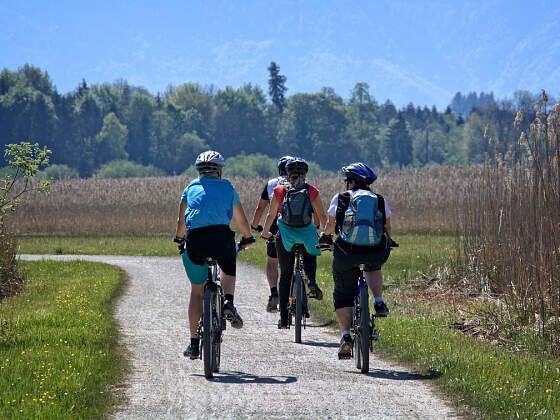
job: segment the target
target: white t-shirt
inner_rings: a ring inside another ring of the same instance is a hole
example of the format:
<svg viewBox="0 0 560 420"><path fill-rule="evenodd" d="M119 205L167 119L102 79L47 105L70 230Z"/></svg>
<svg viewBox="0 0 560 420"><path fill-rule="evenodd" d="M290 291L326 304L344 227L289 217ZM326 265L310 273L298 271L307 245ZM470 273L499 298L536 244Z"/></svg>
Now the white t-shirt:
<svg viewBox="0 0 560 420"><path fill-rule="evenodd" d="M338 198L339 194L338 193L333 196L329 208L327 212L330 216L336 217L336 211L338 204ZM391 212L387 204L387 200L384 200L385 204L385 211L386 217L387 219L391 217Z"/></svg>

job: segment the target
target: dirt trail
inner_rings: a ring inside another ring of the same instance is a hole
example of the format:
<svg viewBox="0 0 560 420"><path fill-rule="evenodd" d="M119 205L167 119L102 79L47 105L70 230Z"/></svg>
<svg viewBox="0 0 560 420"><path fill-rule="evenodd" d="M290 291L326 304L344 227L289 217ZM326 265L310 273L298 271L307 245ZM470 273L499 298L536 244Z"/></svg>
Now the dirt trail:
<svg viewBox="0 0 560 420"><path fill-rule="evenodd" d="M127 404L113 416L118 419L247 418L357 418L440 419L457 417L452 408L435 394L429 385L430 380L410 372L405 368L379 360L372 353L370 361L371 372L367 375L359 374L351 360L339 361L336 356L338 337L313 324L302 332L303 344L294 344L294 331L276 329L277 315L267 313L264 309L268 293L263 271L250 266L239 263L235 302L245 324L242 330L226 329L222 351L221 372L211 381L204 379L202 360L191 361L184 358L182 353L188 343L187 310L188 282L180 259L163 257L87 256L45 256L54 259L79 259L104 262L122 267L130 277L129 284L116 306L115 316L121 326L124 344L131 353L132 374L126 379ZM41 256L24 255L21 259L40 259Z"/></svg>

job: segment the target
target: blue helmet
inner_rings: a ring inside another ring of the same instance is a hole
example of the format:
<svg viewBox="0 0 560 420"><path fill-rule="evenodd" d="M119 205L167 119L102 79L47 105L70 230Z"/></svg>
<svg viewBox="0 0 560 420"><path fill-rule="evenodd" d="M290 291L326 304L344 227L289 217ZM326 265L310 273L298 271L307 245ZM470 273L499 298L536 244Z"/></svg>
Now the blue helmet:
<svg viewBox="0 0 560 420"><path fill-rule="evenodd" d="M287 161L293 158L294 157L290 156L287 155L282 157L277 161L277 165L278 169L283 170L285 170Z"/></svg>
<svg viewBox="0 0 560 420"><path fill-rule="evenodd" d="M342 173L347 181L350 180L354 180L359 182L363 182L368 185L375 181L377 178L377 176L371 168L367 164L360 162L356 162L342 168Z"/></svg>
<svg viewBox="0 0 560 420"><path fill-rule="evenodd" d="M309 167L307 163L303 158L297 157L291 157L286 163L286 164L285 168L288 173L301 173L306 174L308 171Z"/></svg>

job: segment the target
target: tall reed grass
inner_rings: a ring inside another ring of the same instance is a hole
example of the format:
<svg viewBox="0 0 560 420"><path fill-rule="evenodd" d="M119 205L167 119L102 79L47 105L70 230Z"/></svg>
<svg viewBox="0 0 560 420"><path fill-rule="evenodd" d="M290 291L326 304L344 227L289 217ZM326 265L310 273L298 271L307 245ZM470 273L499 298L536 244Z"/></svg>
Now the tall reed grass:
<svg viewBox="0 0 560 420"><path fill-rule="evenodd" d="M471 185L463 191L465 200L457 205L459 209L459 223L468 282L479 291L498 297L502 305L497 315L502 322L522 333L544 338L555 351L560 350L560 283L559 279L560 251L560 105L555 105L549 113L545 91L536 107L536 117L528 132L522 132L517 146L502 156L496 151L494 156L488 157L480 172L473 176ZM523 119L521 110L516 117L516 124Z"/></svg>
<svg viewBox="0 0 560 420"><path fill-rule="evenodd" d="M174 232L180 196L189 180L182 177L163 177L165 178L87 179L70 179L53 182L50 195L31 194L18 214L8 220L9 227L19 234L35 233L87 234L170 234ZM384 195L393 213L392 219L393 225L401 229L418 228L445 228L452 229L454 192L467 182L471 168L438 167L440 168L410 169L380 173L378 180L373 186L376 191ZM247 215L251 218L267 180L259 178L233 178L232 182L239 193ZM333 195L345 188L341 176L321 179L308 179L311 184L318 186L324 205L328 206Z"/></svg>

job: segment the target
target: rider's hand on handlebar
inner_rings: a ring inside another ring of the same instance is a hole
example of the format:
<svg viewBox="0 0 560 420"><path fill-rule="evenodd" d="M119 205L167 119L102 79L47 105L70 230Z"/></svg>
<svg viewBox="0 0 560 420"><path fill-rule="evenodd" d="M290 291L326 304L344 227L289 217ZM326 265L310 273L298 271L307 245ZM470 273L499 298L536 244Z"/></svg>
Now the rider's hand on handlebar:
<svg viewBox="0 0 560 420"><path fill-rule="evenodd" d="M327 235L323 232L322 232L319 238L319 243L317 247L318 248L326 250L328 249L332 249L333 244L332 235Z"/></svg>
<svg viewBox="0 0 560 420"><path fill-rule="evenodd" d="M388 237L388 246L391 247L399 247L399 244L396 242L390 237Z"/></svg>
<svg viewBox="0 0 560 420"><path fill-rule="evenodd" d="M263 226L259 224L257 227L255 227L251 225L251 229L254 231L258 232L262 232L263 230Z"/></svg>
<svg viewBox="0 0 560 420"><path fill-rule="evenodd" d="M186 242L184 238L181 238L177 236L173 239L174 242L179 244L177 247L178 250L180 255L182 255L185 251L186 246Z"/></svg>
<svg viewBox="0 0 560 420"><path fill-rule="evenodd" d="M244 249L255 242L255 238L252 236L251 236L247 238L243 237L242 238L238 244L239 248Z"/></svg>

